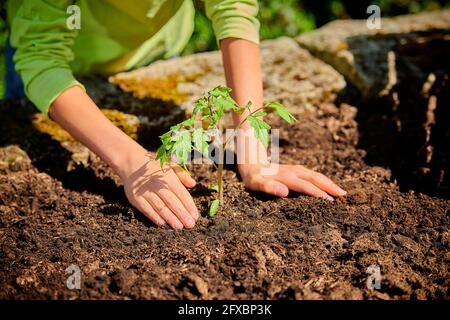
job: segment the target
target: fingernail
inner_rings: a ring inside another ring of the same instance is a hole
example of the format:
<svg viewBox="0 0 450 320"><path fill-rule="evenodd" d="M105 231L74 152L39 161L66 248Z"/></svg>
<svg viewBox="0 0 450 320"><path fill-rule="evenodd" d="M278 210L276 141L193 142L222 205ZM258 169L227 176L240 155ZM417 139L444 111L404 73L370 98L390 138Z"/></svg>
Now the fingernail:
<svg viewBox="0 0 450 320"><path fill-rule="evenodd" d="M175 223L175 225L171 226L176 230L182 230L184 227L182 223Z"/></svg>
<svg viewBox="0 0 450 320"><path fill-rule="evenodd" d="M281 186L276 186L275 191L276 194L280 196L284 196L285 194L285 189Z"/></svg>
<svg viewBox="0 0 450 320"><path fill-rule="evenodd" d="M339 187L339 192L340 196L346 195L348 193L346 191Z"/></svg>
<svg viewBox="0 0 450 320"><path fill-rule="evenodd" d="M192 217L189 217L185 220L187 220L185 226L188 228L193 228L195 226L195 222Z"/></svg>
<svg viewBox="0 0 450 320"><path fill-rule="evenodd" d="M332 201L333 203L334 199L335 198L330 197L332 196L326 195L324 196L323 197L323 198L329 201Z"/></svg>

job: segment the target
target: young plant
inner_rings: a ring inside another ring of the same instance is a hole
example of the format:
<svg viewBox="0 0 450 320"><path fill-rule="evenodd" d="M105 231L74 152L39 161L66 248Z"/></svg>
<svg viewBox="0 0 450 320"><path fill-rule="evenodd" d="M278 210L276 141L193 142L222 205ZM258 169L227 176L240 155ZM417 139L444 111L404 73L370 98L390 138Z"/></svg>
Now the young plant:
<svg viewBox="0 0 450 320"><path fill-rule="evenodd" d="M231 89L225 86L219 86L209 91L195 102L193 111L191 117L178 124L171 127L169 131L159 137L163 145L158 149L156 159L160 161L162 167L171 160L171 156L175 154L179 165L187 171L186 165L193 150L200 152L205 158L209 158L209 145L212 141L213 136L208 132L215 131L221 132L221 120L228 110L241 114L248 111L247 115L244 119L234 130L238 130L244 122L248 121L252 128L255 136L266 148L269 143L269 131L271 127L263 119L269 110L273 110L284 120L289 123L293 123L296 119L282 104L275 102L267 102L261 107L251 112L251 100L244 106L239 106L230 95ZM218 211L220 206L223 202L223 181L222 177L224 158L224 152L230 139L226 139L218 149L217 178L217 184L211 188L218 192L218 197L210 204L209 215L212 218ZM201 127L195 127L196 120L207 123L206 128Z"/></svg>

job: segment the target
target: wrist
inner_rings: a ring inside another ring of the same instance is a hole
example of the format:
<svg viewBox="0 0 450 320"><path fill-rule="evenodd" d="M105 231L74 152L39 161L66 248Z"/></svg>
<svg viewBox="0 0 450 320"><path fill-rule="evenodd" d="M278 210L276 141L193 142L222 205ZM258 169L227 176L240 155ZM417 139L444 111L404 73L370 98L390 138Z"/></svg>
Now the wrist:
<svg viewBox="0 0 450 320"><path fill-rule="evenodd" d="M239 130L236 134L236 148L237 162L239 170L244 169L249 165L260 164L268 164L269 160L268 156L267 149L255 136L252 128L245 130Z"/></svg>
<svg viewBox="0 0 450 320"><path fill-rule="evenodd" d="M122 181L126 180L131 174L150 161L154 159L154 155L134 141L131 142L131 143L122 148L120 148L120 152L112 156L110 161L110 165L114 171L118 174Z"/></svg>

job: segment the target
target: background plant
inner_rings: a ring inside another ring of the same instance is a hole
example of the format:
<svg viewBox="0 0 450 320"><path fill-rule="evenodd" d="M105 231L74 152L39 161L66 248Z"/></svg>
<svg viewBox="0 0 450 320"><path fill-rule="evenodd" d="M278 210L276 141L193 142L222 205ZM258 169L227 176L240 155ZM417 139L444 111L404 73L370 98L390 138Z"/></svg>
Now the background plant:
<svg viewBox="0 0 450 320"><path fill-rule="evenodd" d="M4 6L5 4L3 3L1 4L0 5L0 99L2 99L4 95L4 81L6 65L5 58L5 51L7 36L6 15Z"/></svg>
<svg viewBox="0 0 450 320"><path fill-rule="evenodd" d="M169 131L159 137L163 145L158 149L156 159L160 161L161 167L165 164L171 161L172 155L176 156L177 163L186 170L188 170L186 166L190 158L192 151L198 151L204 158L209 158L209 147L210 143L218 142L219 144L216 149L219 153L217 167L217 185L214 189L218 192L218 198L211 203L210 208L209 215L214 217L223 201L223 181L222 177L224 158L224 151L233 135L224 140L213 141L218 136L211 134L211 131L222 134L221 120L229 110L243 115L247 110L247 115L244 119L235 129L236 131L246 121L248 121L256 138L266 147L269 145L269 137L270 125L264 121L263 117L267 115L267 111L274 111L284 120L289 123L295 122L295 117L290 114L284 106L276 102L265 102L262 107L252 111L250 101L244 106L239 106L230 95L231 89L225 86L219 86L209 91L203 96L195 102L193 111L191 117L178 124L171 127ZM203 122L207 122L206 128L203 128Z"/></svg>
<svg viewBox="0 0 450 320"><path fill-rule="evenodd" d="M319 27L332 20L339 19L362 19L367 18L366 8L371 4L375 4L380 6L383 18L396 15L436 10L450 6L450 0L331 0L259 0L259 9L258 18L261 23L260 34L261 39L270 39L282 36L288 36L292 37L304 32L312 30ZM185 55L203 51L218 50L211 23L205 13L203 0L194 0L194 4L196 8L194 32L188 44L182 54Z"/></svg>

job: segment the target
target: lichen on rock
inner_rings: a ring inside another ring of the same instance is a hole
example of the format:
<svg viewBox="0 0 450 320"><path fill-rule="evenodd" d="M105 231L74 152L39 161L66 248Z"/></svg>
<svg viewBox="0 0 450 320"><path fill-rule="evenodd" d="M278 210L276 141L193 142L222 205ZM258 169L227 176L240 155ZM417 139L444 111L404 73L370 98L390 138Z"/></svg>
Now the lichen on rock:
<svg viewBox="0 0 450 320"><path fill-rule="evenodd" d="M0 147L0 173L8 171L18 171L28 169L31 167L31 162L26 152L16 145L8 145L10 146Z"/></svg>
<svg viewBox="0 0 450 320"><path fill-rule="evenodd" d="M344 78L330 66L315 58L306 50L300 48L296 42L289 38L283 37L278 39L262 41L261 46L261 52L264 92L267 99L281 101L292 113L298 113L313 107L323 101L332 101L345 86ZM136 97L157 97L159 91L162 101L177 92L171 99L188 112L192 109L193 102L201 96L206 89L225 84L225 79L220 51L195 54L180 58L156 62L148 66L129 72L120 73L110 78L111 82L118 85L126 91L132 91ZM164 93L160 84L165 84L167 89ZM154 83L155 87L151 88Z"/></svg>
<svg viewBox="0 0 450 320"><path fill-rule="evenodd" d="M180 75L174 74L170 74L163 78L145 78L141 79L131 78L119 78L113 81L125 91L132 92L134 96L140 99L149 98L159 99L165 101L171 101L177 103L181 103L185 101L187 97L186 93L181 92L177 89L178 83L185 82L186 78ZM113 76L111 79L115 79Z"/></svg>
<svg viewBox="0 0 450 320"><path fill-rule="evenodd" d="M87 167L90 161L93 157L96 157L90 150L75 139L65 130L54 121L47 116L41 113L37 113L33 115L31 122L34 128L40 132L47 134L53 139L61 143L62 146L71 153L72 160L68 165L68 170L73 170L76 166L81 164ZM115 110L107 109L101 109L102 113L116 126L133 139L137 140L140 121L136 116Z"/></svg>

